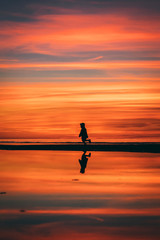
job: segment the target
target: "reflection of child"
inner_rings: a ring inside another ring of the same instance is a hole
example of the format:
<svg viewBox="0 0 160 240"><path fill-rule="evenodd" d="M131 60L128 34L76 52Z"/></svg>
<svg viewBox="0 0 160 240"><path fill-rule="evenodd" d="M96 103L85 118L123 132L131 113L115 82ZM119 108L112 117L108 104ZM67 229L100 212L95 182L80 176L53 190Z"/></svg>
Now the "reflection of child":
<svg viewBox="0 0 160 240"><path fill-rule="evenodd" d="M85 169L87 165L88 158L86 157L91 157L91 153L90 152L87 156L86 151L84 151L84 153L82 155L81 159L79 159L79 162L81 166L80 173L85 173Z"/></svg>
<svg viewBox="0 0 160 240"><path fill-rule="evenodd" d="M81 137L83 144L84 142L84 145L87 140L90 144L91 143L91 139L87 139L88 137L87 131L85 127L85 123L80 123L81 129L79 136L80 137Z"/></svg>

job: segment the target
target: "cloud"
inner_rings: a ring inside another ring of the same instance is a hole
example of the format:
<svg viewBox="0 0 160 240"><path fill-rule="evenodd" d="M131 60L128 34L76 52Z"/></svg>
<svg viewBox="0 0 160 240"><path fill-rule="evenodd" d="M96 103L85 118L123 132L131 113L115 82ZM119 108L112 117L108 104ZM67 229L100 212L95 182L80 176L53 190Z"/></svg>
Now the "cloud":
<svg viewBox="0 0 160 240"><path fill-rule="evenodd" d="M137 78L137 70L142 75L155 77L160 65L158 55L159 43L158 41L159 37L157 20L129 18L129 15L115 14L83 14L41 15L35 16L36 21L32 22L4 22L0 29L1 36L0 47L1 56L0 68L6 70L5 80L11 80L11 77L9 69L16 70L16 75L21 77L21 70L27 69L27 78L32 80L38 71L73 71L72 77L79 77L79 70L83 71L90 70L90 77L93 77L92 70L101 71L101 77L106 78L116 79L117 76L121 79L126 77L127 72L131 72L129 79ZM149 75L144 72L150 71ZM53 79L56 74L53 73ZM120 74L119 70L123 70ZM69 73L66 77L70 77ZM43 80L45 82L45 75ZM96 17L96 22L94 21Z"/></svg>
<svg viewBox="0 0 160 240"><path fill-rule="evenodd" d="M74 52L81 49L81 51L92 51L112 49L120 50L129 49L152 49L158 47L158 33L157 31L158 25L156 21L139 20L137 25L137 20L128 19L128 16L118 15L68 15L58 16L60 15L51 16L47 15L38 17L37 22L30 24L32 23L4 23L1 29L2 38L1 49L6 49L4 48L12 49L17 48L17 51L48 54L59 54L71 51ZM90 24L96 19L94 25Z"/></svg>
<svg viewBox="0 0 160 240"><path fill-rule="evenodd" d="M92 58L87 61L95 61L103 58L103 56L97 56L99 57Z"/></svg>
<svg viewBox="0 0 160 240"><path fill-rule="evenodd" d="M77 0L46 0L45 3L41 0L27 0L29 1L21 0L16 0L13 5L13 0L9 0L1 3L1 20L24 21L30 21L30 19L33 19L33 16L45 14L71 14L72 12L76 13L80 12L85 14L89 14L97 12L101 13L105 13L105 14L110 12L115 13L120 12L125 13L126 11L130 13L130 15L136 15L137 17L146 15L154 17L159 15L159 9L160 5L158 0L154 0L151 2L142 0L131 2L133 1L121 0L122 1L116 0L111 0L113 1L105 0L94 1L90 0L85 1L83 0L80 2ZM24 15L26 18L20 17ZM17 14L17 18L15 17Z"/></svg>

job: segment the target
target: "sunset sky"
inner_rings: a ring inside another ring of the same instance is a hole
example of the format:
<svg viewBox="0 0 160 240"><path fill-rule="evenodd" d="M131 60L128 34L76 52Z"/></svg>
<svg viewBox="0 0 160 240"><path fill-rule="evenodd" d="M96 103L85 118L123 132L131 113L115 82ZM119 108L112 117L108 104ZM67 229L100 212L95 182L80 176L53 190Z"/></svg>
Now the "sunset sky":
<svg viewBox="0 0 160 240"><path fill-rule="evenodd" d="M0 123L0 138L5 139L34 139L53 139L57 141L79 141L79 122L85 122L90 136L94 141L160 141L160 118L159 114L160 106L160 42L160 2L156 0L151 1L137 0L133 1L125 0L80 0L26 0L6 0L0 3Z"/></svg>

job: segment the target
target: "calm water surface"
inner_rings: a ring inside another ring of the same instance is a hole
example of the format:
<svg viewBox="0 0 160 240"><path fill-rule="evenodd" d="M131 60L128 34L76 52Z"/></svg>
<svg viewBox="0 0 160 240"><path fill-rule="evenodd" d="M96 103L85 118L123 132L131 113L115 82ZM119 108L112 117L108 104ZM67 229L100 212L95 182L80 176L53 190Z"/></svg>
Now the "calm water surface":
<svg viewBox="0 0 160 240"><path fill-rule="evenodd" d="M7 240L41 240L66 239L70 240L75 239L92 240L105 239L109 240L130 239L160 239L160 154L138 153L110 152L94 152L90 153L62 151L0 151L1 158L0 165L0 239Z"/></svg>

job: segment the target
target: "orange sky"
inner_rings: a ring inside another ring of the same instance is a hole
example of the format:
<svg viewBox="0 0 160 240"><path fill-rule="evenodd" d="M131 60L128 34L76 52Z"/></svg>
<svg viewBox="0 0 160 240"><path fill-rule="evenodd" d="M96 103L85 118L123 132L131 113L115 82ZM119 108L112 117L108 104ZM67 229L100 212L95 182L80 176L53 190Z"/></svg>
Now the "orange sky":
<svg viewBox="0 0 160 240"><path fill-rule="evenodd" d="M63 85L56 83L45 83L15 84L11 83L3 85L1 88L0 105L1 109L1 138L48 138L57 141L63 141L67 140L74 141L80 141L78 135L80 130L79 123L86 122L86 126L89 134L93 141L159 141L159 112L158 110L160 102L158 84L156 80L151 85L150 81L136 81L130 82L107 83L103 82L83 83L63 83Z"/></svg>
<svg viewBox="0 0 160 240"><path fill-rule="evenodd" d="M159 27L159 16L156 11L156 3L152 8L141 1L133 6L131 2L126 2L126 6L115 1L109 3L104 1L94 2L87 1L80 5L76 0L68 2L64 1L52 3L48 0L42 4L35 0L27 3L23 1L18 5L3 5L0 29L0 84L1 88L0 105L1 109L0 118L1 129L0 134L1 138L52 138L56 141L63 141L67 140L77 141L80 121L86 122L89 134L95 141L159 141L159 76L160 72L159 43L160 34Z"/></svg>

